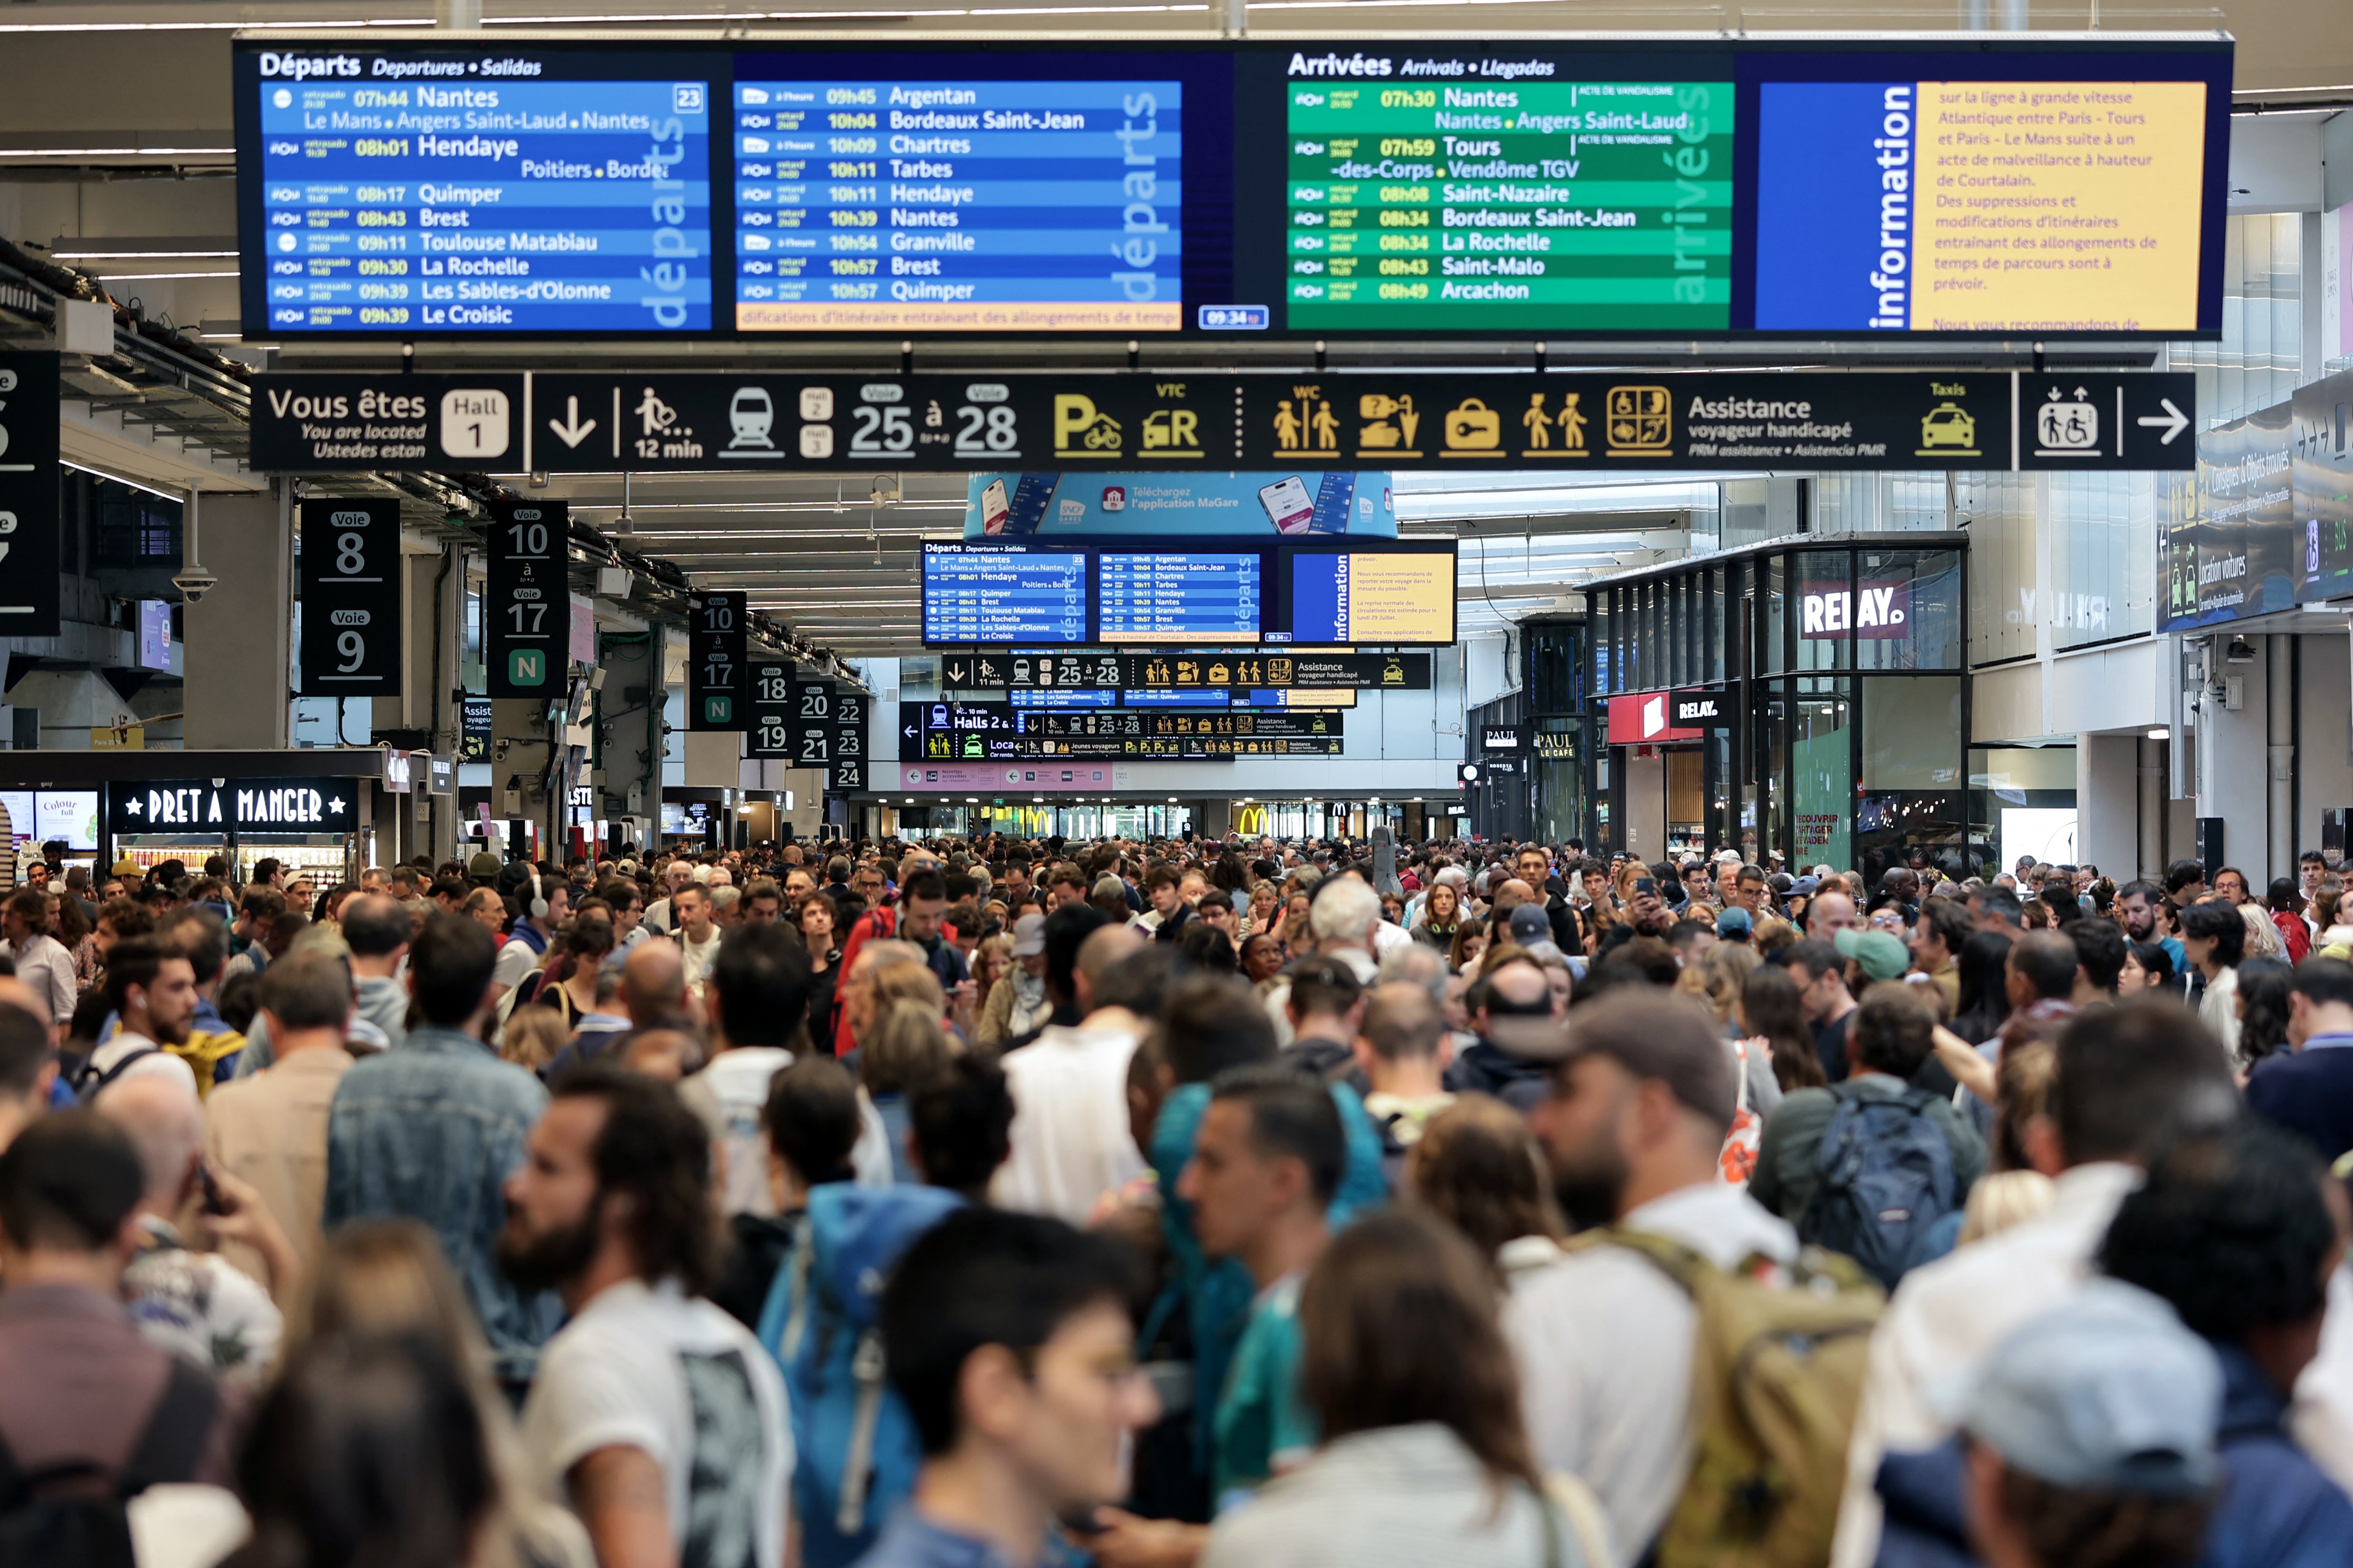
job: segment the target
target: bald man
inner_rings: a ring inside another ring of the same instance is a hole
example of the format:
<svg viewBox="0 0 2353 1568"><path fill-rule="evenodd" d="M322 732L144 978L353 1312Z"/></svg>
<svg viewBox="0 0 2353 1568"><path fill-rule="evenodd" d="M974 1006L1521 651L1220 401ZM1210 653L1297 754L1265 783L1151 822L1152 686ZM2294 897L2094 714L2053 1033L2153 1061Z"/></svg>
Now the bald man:
<svg viewBox="0 0 2353 1568"><path fill-rule="evenodd" d="M199 1102L183 1087L161 1077L127 1076L104 1089L94 1103L99 1114L121 1127L137 1150L145 1184L135 1213L143 1241L122 1276L123 1294L141 1330L150 1342L226 1376L264 1380L277 1356L283 1331L282 1317L269 1290L216 1252L191 1250L174 1222L204 1192L209 1226L217 1237L246 1242L265 1258L273 1286L289 1293L299 1285L300 1266L290 1244L250 1185L216 1173L207 1184L202 1156L204 1123Z"/></svg>
<svg viewBox="0 0 2353 1568"><path fill-rule="evenodd" d="M1825 890L1816 894L1810 901L1806 913L1806 933L1807 937L1833 942L1839 931L1859 925L1861 921L1853 900L1841 890Z"/></svg>

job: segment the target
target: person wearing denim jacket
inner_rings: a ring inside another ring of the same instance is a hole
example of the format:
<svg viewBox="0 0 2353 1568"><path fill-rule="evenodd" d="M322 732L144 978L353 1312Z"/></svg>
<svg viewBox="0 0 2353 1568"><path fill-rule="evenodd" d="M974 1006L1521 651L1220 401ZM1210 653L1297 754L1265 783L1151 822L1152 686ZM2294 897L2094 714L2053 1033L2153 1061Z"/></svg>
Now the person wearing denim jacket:
<svg viewBox="0 0 2353 1568"><path fill-rule="evenodd" d="M491 1349L495 1376L517 1387L529 1383L555 1314L549 1298L520 1293L500 1270L497 1249L506 1215L502 1183L525 1159L525 1138L548 1102L547 1091L531 1072L501 1059L480 1038L497 950L493 937L476 921L435 914L411 947L409 983L421 1018L402 1047L355 1062L337 1089L330 1114L328 1171L322 1219L326 1229L356 1217L396 1215L415 1219L432 1229L468 1292Z"/></svg>

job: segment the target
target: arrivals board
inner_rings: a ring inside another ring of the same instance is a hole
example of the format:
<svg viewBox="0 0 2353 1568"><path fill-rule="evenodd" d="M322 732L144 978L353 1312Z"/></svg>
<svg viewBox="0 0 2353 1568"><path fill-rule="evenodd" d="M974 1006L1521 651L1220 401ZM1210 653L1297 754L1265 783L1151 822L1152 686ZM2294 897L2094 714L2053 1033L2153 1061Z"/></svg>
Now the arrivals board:
<svg viewBox="0 0 2353 1568"><path fill-rule="evenodd" d="M237 41L235 57L245 323L271 336L1169 337L1662 339L1917 335L2217 337L2233 45L2214 34L1694 37L1282 42L1271 39L987 40L810 36L780 49L662 39L408 39L275 29Z"/></svg>

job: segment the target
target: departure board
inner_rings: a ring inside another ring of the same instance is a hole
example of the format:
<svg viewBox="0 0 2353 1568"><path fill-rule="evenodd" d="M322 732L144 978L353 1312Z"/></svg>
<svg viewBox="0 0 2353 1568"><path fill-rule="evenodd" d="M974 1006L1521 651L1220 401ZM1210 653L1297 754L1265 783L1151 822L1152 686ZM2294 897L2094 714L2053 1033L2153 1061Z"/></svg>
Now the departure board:
<svg viewBox="0 0 2353 1568"><path fill-rule="evenodd" d="M1437 82L1295 80L1288 88L1288 321L1293 328L1391 331L1721 330L1731 324L1734 89L1730 81L1482 80L1468 76Z"/></svg>
<svg viewBox="0 0 2353 1568"><path fill-rule="evenodd" d="M373 52L322 58L264 56L259 87L261 181L261 279L247 278L266 289L266 320L272 329L396 334L702 332L712 328L709 79L564 79L564 56L508 59L512 75L491 75L488 59Z"/></svg>
<svg viewBox="0 0 2353 1568"><path fill-rule="evenodd" d="M1107 643L1256 642L1261 636L1262 557L1257 553L1154 552L1134 553L1105 551L1099 557L1098 640Z"/></svg>
<svg viewBox="0 0 2353 1568"><path fill-rule="evenodd" d="M1175 80L740 79L733 89L737 234L736 324L744 331L1170 331L1182 324L1182 88Z"/></svg>
<svg viewBox="0 0 2353 1568"><path fill-rule="evenodd" d="M1037 552L957 543L926 543L923 558L923 637L926 642L1077 644L1088 641L1087 558L1082 552Z"/></svg>

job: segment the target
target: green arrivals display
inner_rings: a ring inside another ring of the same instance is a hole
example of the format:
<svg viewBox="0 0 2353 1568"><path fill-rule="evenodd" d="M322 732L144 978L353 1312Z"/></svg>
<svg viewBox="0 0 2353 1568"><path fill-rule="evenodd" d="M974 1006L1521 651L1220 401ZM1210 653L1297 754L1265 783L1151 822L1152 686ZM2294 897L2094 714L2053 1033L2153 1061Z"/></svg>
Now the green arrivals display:
<svg viewBox="0 0 2353 1568"><path fill-rule="evenodd" d="M1734 94L1731 82L1514 80L1417 83L1392 79L1375 82L1293 81L1288 85L1288 322L1298 331L1720 331L1731 324Z"/></svg>

